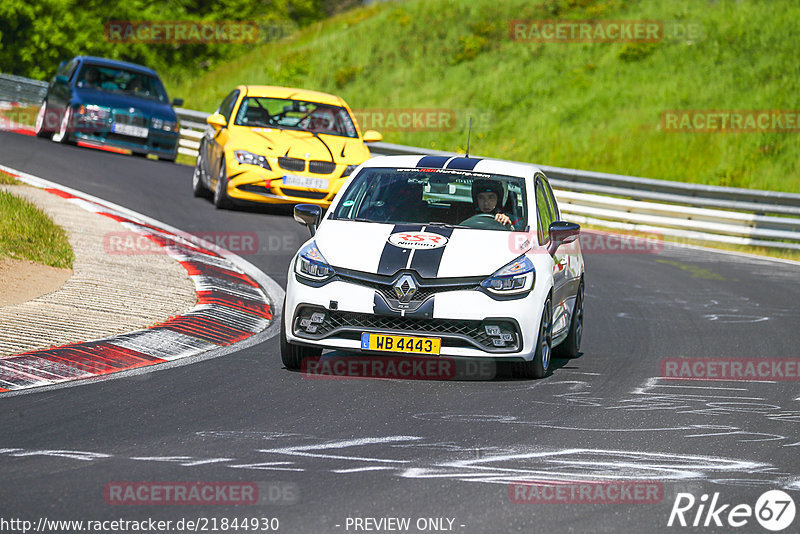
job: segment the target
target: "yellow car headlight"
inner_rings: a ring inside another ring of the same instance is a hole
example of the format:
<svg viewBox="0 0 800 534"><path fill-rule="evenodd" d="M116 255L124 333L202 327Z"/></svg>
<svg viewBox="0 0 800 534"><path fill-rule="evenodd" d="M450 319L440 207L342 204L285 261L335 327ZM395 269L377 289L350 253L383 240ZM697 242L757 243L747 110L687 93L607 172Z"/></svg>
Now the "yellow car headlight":
<svg viewBox="0 0 800 534"><path fill-rule="evenodd" d="M237 150L233 152L236 159L239 164L246 164L259 166L268 170L272 170L265 156L252 153L252 152L241 150Z"/></svg>

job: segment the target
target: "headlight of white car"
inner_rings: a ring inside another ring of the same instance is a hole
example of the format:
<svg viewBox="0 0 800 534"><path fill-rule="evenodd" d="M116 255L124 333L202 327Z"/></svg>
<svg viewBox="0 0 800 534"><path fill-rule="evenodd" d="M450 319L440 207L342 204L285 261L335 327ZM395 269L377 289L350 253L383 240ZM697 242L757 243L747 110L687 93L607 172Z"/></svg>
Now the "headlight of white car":
<svg viewBox="0 0 800 534"><path fill-rule="evenodd" d="M500 295L511 295L528 292L532 289L535 278L535 269L533 264L530 259L523 255L511 262L494 273L493 275L481 282L481 286L493 293Z"/></svg>
<svg viewBox="0 0 800 534"><path fill-rule="evenodd" d="M317 247L313 240L300 250L295 266L295 272L302 277L316 281L323 281L333 276L335 273L334 269L329 265Z"/></svg>

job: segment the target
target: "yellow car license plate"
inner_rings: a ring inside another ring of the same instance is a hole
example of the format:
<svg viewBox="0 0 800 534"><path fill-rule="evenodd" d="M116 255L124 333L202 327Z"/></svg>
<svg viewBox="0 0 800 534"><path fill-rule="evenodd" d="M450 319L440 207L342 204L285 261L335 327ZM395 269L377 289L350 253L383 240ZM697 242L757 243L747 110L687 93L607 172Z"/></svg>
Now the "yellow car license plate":
<svg viewBox="0 0 800 534"><path fill-rule="evenodd" d="M328 179L310 177L288 174L283 176L283 184L292 187L300 187L316 189L329 189L329 183Z"/></svg>
<svg viewBox="0 0 800 534"><path fill-rule="evenodd" d="M368 350L438 355L440 352L441 340L438 338L427 338L410 336L378 334L374 333L362 333L361 342L361 349Z"/></svg>

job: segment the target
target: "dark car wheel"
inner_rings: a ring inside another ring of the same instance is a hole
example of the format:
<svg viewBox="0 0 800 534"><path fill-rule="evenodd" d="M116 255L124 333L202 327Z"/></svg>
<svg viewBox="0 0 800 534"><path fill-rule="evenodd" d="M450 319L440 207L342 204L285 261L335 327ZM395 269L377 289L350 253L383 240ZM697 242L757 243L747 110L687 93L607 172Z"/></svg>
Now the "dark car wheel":
<svg viewBox="0 0 800 534"><path fill-rule="evenodd" d="M284 305L281 316L280 333L280 349L282 362L285 367L290 370L296 370L301 368L302 362L305 358L320 357L323 350L299 345L293 345L287 341L285 333L285 318L286 308L284 299Z"/></svg>
<svg viewBox="0 0 800 534"><path fill-rule="evenodd" d="M580 353L580 349L583 327L584 305L584 284L581 280L576 296L575 306L572 315L569 332L567 337L559 346L554 349L554 356L566 358L576 358Z"/></svg>
<svg viewBox="0 0 800 534"><path fill-rule="evenodd" d="M536 348L534 357L531 361L515 362L513 372L514 376L521 378L542 378L546 375L550 365L551 357L552 335L552 306L551 299L549 296L545 302L541 320Z"/></svg>
<svg viewBox="0 0 800 534"><path fill-rule="evenodd" d="M202 175L202 156L198 154L192 178L192 189L194 197L208 197L210 193L203 182Z"/></svg>
<svg viewBox="0 0 800 534"><path fill-rule="evenodd" d="M47 119L47 105L45 100L40 107L37 117L35 125L35 136L43 138L52 138L53 132L48 130L47 126L48 122Z"/></svg>
<svg viewBox="0 0 800 534"><path fill-rule="evenodd" d="M72 108L68 107L62 117L61 123L58 132L54 134L51 138L53 141L64 144L74 144L74 142L71 138L70 133L70 126L72 122L73 112Z"/></svg>
<svg viewBox="0 0 800 534"><path fill-rule="evenodd" d="M224 159L221 164L221 168L214 193L213 201L215 206L219 209L226 209L230 208L232 204L227 192L228 181Z"/></svg>

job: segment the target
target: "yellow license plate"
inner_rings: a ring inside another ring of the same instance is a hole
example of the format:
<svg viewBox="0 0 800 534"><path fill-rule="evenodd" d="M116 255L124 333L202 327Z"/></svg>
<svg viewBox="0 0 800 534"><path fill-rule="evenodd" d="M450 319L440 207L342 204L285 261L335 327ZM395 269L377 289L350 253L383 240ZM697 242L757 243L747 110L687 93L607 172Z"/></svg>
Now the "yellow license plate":
<svg viewBox="0 0 800 534"><path fill-rule="evenodd" d="M439 355L440 351L441 341L439 338L427 338L410 336L375 334L377 333L362 333L361 342L361 348L365 350L396 352Z"/></svg>

